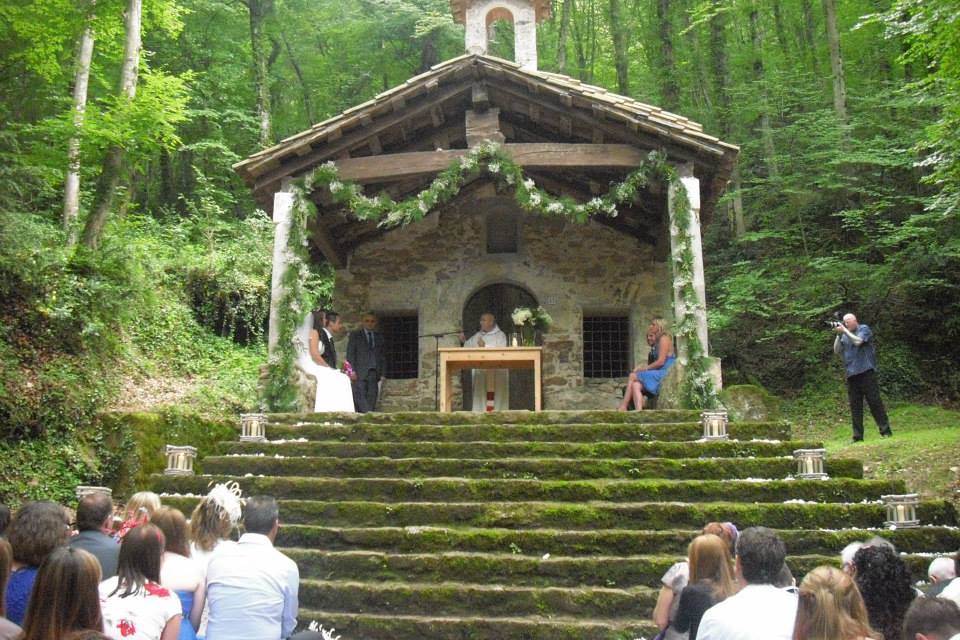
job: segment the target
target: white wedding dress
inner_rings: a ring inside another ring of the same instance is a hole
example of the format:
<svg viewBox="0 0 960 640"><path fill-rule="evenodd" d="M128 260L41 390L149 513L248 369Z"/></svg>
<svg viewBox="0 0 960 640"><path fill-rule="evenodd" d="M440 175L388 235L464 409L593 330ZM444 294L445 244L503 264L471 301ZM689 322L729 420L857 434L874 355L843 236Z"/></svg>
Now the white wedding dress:
<svg viewBox="0 0 960 640"><path fill-rule="evenodd" d="M349 377L345 374L332 368L319 365L314 362L309 352L310 336L313 326L313 315L309 312L294 338L294 342L297 353L297 367L317 380L316 398L314 412L355 412L351 382ZM324 347L322 341L318 346L322 355Z"/></svg>

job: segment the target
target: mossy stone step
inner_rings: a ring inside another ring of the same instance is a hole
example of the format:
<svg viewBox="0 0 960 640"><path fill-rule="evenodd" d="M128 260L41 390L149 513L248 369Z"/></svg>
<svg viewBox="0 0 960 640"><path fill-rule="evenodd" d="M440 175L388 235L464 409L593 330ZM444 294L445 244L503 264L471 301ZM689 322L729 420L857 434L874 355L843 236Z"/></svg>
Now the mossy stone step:
<svg viewBox="0 0 960 640"><path fill-rule="evenodd" d="M324 624L324 628L334 627L337 635L345 639L382 640L518 640L629 640L654 637L656 630L650 623L639 619L588 620L566 617L548 616L502 617L476 616L417 616L390 614L334 612L300 609L300 623L315 621Z"/></svg>
<svg viewBox="0 0 960 640"><path fill-rule="evenodd" d="M307 525L286 525L281 528L278 540L279 546L308 548L337 551L364 550L400 553L430 553L460 551L466 552L523 554L540 557L545 553L564 556L672 554L682 558L697 531L693 529L649 531L622 529L569 530L563 529L523 529L448 527L330 527ZM895 544L898 550L905 553L946 552L960 548L960 530L952 527L924 527L894 530L872 529L847 529L836 531L817 529L780 529L780 533L791 555L834 555L851 542L862 541L876 535L882 535Z"/></svg>
<svg viewBox="0 0 960 640"><path fill-rule="evenodd" d="M458 581L476 584L508 584L513 586L570 587L592 586L610 588L623 588L658 585L663 574L676 562L684 558L673 555L599 556L574 557L545 555L533 556L504 553L470 553L466 552L401 554L367 551L333 551L296 548L286 548L282 551L297 562L303 579L375 582L406 581L425 583ZM788 555L787 564L798 578L820 565L840 566L839 552L833 555ZM916 580L925 579L930 558L924 555L903 555L904 559Z"/></svg>
<svg viewBox="0 0 960 640"><path fill-rule="evenodd" d="M364 458L235 456L211 456L204 459L204 470L208 473L246 473L304 477L318 476L348 478L382 477L425 478L509 478L557 480L574 480L602 478L635 479L657 478L664 479L702 480L716 478L785 478L796 471L796 462L791 458L706 458L665 459L661 458L576 460L565 458L456 459L368 457ZM862 478L864 474L860 460L831 458L826 465L826 472L833 477Z"/></svg>
<svg viewBox="0 0 960 640"><path fill-rule="evenodd" d="M153 484L159 492L204 495L211 481L237 481L245 495L266 494L288 499L339 500L364 500L394 502L487 501L545 501L580 502L597 500L619 502L673 501L694 502L728 501L733 497L742 502L781 502L787 498L823 502L858 502L877 499L882 494L906 493L903 480L863 480L839 478L827 480L639 480L585 480L579 481L547 480L435 478L416 479L384 478L327 478L255 476L171 476L155 475Z"/></svg>
<svg viewBox="0 0 960 640"><path fill-rule="evenodd" d="M299 595L301 606L329 611L390 613L412 615L475 615L479 613L487 616L560 615L597 618L635 617L639 612L652 612L659 589L640 587L625 589L593 587L533 587L477 584L457 582L423 583L411 582L367 582L301 579Z"/></svg>
<svg viewBox="0 0 960 640"><path fill-rule="evenodd" d="M849 527L881 527L885 519L885 508L879 504L803 504L763 503L749 504L725 502L691 504L646 502L638 503L593 502L583 503L557 502L411 502L395 503L360 501L330 502L299 500L284 500L279 504L283 523L294 524L321 523L325 526L347 527L397 527L426 525L513 528L544 528L595 529L626 528L644 530L695 528L712 521L731 521L741 528L760 525L776 528L821 528L841 523ZM923 501L918 508L918 516L924 524L956 525L957 517L953 506L945 500ZM164 497L164 504L177 507L189 515L198 499Z"/></svg>
<svg viewBox="0 0 960 640"><path fill-rule="evenodd" d="M791 440L774 442L729 440L701 442L647 442L635 441L586 443L522 441L493 442L489 441L447 442L382 442L300 441L293 440L281 442L220 442L217 449L221 455L244 454L350 458L369 457L411 458L423 457L440 458L507 458L548 457L581 459L614 458L637 458L758 457L791 456L796 449L820 448L822 444L817 442Z"/></svg>
<svg viewBox="0 0 960 640"><path fill-rule="evenodd" d="M702 438L703 432L699 423L621 423L555 424L537 423L507 424L491 423L469 424L373 424L365 423L343 424L316 422L267 424L266 435L271 439L299 439L352 442L428 442L515 441L584 442L588 443L618 441L695 441ZM742 441L761 440L790 440L791 428L787 423L744 423L730 423L728 431L730 438Z"/></svg>
<svg viewBox="0 0 960 640"><path fill-rule="evenodd" d="M693 410L654 410L638 412L601 411L591 410L550 410L538 412L517 410L491 413L453 412L444 413L431 411L420 412L364 413L338 413L334 412L312 413L275 413L266 415L270 424L327 423L393 425L438 425L497 424L518 425L603 423L608 424L646 424L670 422L699 422L701 412Z"/></svg>

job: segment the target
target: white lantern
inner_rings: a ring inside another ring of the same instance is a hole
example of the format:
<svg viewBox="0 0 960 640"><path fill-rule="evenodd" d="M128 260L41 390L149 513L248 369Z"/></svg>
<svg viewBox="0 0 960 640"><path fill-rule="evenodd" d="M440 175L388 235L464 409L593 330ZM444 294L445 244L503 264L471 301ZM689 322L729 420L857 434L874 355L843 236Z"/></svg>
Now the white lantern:
<svg viewBox="0 0 960 640"><path fill-rule="evenodd" d="M887 519L885 525L889 527L894 526L898 528L909 527L916 527L920 524L916 513L916 509L919 503L919 498L918 494L904 494L902 495L886 495L880 496L886 508Z"/></svg>
<svg viewBox="0 0 960 640"><path fill-rule="evenodd" d="M824 471L825 453L825 449L799 449L794 451L794 457L797 462L797 471L796 476L801 479L825 479L829 476Z"/></svg>
<svg viewBox="0 0 960 640"><path fill-rule="evenodd" d="M75 494L78 501L88 495L95 494L101 494L106 496L112 500L112 491L109 487L80 485L75 488Z"/></svg>
<svg viewBox="0 0 960 640"><path fill-rule="evenodd" d="M703 438L706 440L724 440L728 438L727 430L728 420L728 416L726 410L718 410L716 411L704 411L701 415L701 420L703 428Z"/></svg>
<svg viewBox="0 0 960 640"><path fill-rule="evenodd" d="M240 415L241 431L240 442L266 442L266 437L265 431L267 419L266 415L261 413L248 413Z"/></svg>
<svg viewBox="0 0 960 640"><path fill-rule="evenodd" d="M190 446L178 446L166 444L167 467L164 473L168 475L185 476L194 474L194 463L197 453L197 448Z"/></svg>

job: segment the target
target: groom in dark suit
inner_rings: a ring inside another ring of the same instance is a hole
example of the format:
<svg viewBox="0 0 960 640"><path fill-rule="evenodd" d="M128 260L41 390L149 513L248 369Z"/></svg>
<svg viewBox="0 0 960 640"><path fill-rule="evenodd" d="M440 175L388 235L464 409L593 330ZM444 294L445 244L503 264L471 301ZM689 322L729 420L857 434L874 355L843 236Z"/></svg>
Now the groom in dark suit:
<svg viewBox="0 0 960 640"><path fill-rule="evenodd" d="M347 358L356 373L353 382L354 398L357 411L363 413L375 410L379 389L379 384L385 377L385 356L383 335L377 331L377 317L371 313L367 313L362 316L362 327L350 333L347 350Z"/></svg>

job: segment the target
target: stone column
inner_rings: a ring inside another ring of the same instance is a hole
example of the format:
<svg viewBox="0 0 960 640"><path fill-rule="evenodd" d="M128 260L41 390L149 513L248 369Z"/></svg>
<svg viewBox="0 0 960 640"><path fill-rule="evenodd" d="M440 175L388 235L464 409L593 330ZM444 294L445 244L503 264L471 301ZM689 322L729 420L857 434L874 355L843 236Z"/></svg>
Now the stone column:
<svg viewBox="0 0 960 640"><path fill-rule="evenodd" d="M272 260L272 274L268 337L268 353L270 357L274 354L278 340L280 308L279 307L284 291L282 284L282 278L289 262L290 253L287 246L291 223L294 197L291 188L289 179L284 179L280 189L274 196L273 218L274 228L274 242Z"/></svg>
<svg viewBox="0 0 960 640"><path fill-rule="evenodd" d="M698 338L702 344L705 356L709 353L705 295L705 282L700 224L700 182L694 175L692 165L682 164L677 166L681 181L687 192L690 207L689 211L675 211L673 204L674 186L670 188L668 195L668 207L670 222L670 234L672 258L675 265L680 249L678 238L679 230L674 221L681 216L689 216L688 233L690 237L693 256L693 286L696 293L697 303L694 313ZM680 295L680 284L674 279L675 318L676 324L686 314L687 309ZM678 339L677 356L682 364L686 364L689 360L688 344Z"/></svg>

